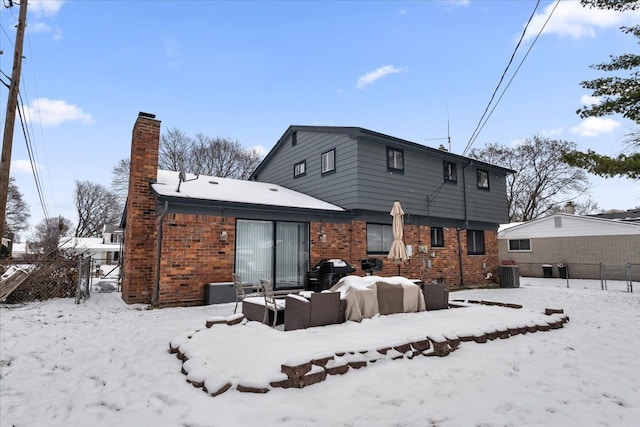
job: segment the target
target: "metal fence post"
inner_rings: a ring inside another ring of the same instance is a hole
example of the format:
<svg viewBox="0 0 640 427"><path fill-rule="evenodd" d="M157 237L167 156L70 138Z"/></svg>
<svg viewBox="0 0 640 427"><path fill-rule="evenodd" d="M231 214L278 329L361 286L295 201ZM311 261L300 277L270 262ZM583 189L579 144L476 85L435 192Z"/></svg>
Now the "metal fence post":
<svg viewBox="0 0 640 427"><path fill-rule="evenodd" d="M601 286L601 290L605 290L607 289L606 280L606 268L604 264L602 263L599 264L600 268L600 276Z"/></svg>
<svg viewBox="0 0 640 427"><path fill-rule="evenodd" d="M626 266L626 272L627 286L627 290L629 293L633 293L633 287L631 271L631 265L629 262Z"/></svg>
<svg viewBox="0 0 640 427"><path fill-rule="evenodd" d="M569 288L569 277L570 273L569 264L564 264L565 266L566 285L567 288Z"/></svg>
<svg viewBox="0 0 640 427"><path fill-rule="evenodd" d="M82 282L83 264L82 259L82 254L78 259L78 281L76 289L76 304L80 303L81 290Z"/></svg>

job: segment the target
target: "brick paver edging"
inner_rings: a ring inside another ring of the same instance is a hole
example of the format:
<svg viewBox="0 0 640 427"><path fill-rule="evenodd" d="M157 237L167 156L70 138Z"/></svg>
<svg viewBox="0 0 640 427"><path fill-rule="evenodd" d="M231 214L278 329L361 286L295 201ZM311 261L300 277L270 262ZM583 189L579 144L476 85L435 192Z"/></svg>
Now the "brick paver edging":
<svg viewBox="0 0 640 427"><path fill-rule="evenodd" d="M544 313L547 315L558 314L548 321L531 322L516 328L508 328L470 335L459 336L449 333L428 335L423 339L380 348L375 351L361 351L337 352L333 355L311 360L281 365L281 377L271 381L268 385L239 382L235 387L239 392L266 393L272 388L302 388L325 380L328 375L344 375L351 369L360 369L381 360L413 359L417 356L433 356L444 357L459 348L461 342L485 343L497 339L505 339L515 335L562 328L569 319L562 309L547 308ZM169 352L176 355L183 363L181 372L187 376L187 382L213 396L221 394L232 388L233 384L229 381L218 381L214 383L207 383L205 377L189 367L187 356L180 351L180 342L172 342L169 346ZM211 328L218 324L231 325L241 325L246 321L241 313L226 317L207 318L206 327ZM517 309L522 308L522 305L496 302L470 300L465 303L474 304L495 305ZM452 301L452 307L463 306L462 300ZM185 339L191 339L192 335L187 335Z"/></svg>

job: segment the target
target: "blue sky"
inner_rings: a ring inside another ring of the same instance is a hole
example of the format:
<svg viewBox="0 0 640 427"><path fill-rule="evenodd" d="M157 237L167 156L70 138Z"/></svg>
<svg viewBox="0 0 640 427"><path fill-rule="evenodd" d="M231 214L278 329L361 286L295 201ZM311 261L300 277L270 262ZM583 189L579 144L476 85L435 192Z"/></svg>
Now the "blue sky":
<svg viewBox="0 0 640 427"><path fill-rule="evenodd" d="M73 197L75 179L110 186L112 166L130 154L131 131L139 110L156 114L164 129L177 128L192 136L197 133L236 139L248 148L258 147L267 152L290 124L358 126L435 147L445 141L449 122L453 153L463 153L535 5L535 1L377 1L373 2L305 1L262 2L182 1L30 1L21 90L30 118L29 128L49 215L76 219ZM638 51L635 38L621 33L618 27L640 22L640 14L583 9L576 1L561 1L472 147L481 147L487 143L513 144L536 135L577 142L578 147L616 156L623 148L622 139L634 124L617 115L593 120L581 120L574 112L590 99L579 82L602 75L588 66L608 60L608 55ZM591 177L593 198L602 209L627 209L640 205L640 185L637 181ZM25 140L16 126L11 173L30 206L33 226L44 217L29 165ZM18 7L1 9L0 69L10 76ZM518 65L556 3L542 0L528 34L515 59L513 69ZM7 88L0 88L1 119L4 124Z"/></svg>

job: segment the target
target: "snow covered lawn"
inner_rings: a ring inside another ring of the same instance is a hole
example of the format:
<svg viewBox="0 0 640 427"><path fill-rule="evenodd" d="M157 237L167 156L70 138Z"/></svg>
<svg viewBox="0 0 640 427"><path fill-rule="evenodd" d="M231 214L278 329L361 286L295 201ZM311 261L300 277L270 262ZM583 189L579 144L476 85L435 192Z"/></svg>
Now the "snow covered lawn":
<svg viewBox="0 0 640 427"><path fill-rule="evenodd" d="M482 344L465 342L446 358L422 357L377 363L302 389L272 389L266 394L241 393L233 389L214 398L188 384L180 371L183 363L168 351L170 341L190 330L201 330L209 317L231 315L234 304L155 310L125 305L116 293L94 294L85 304L75 305L71 299L0 308L0 425L26 426L254 426L284 425L295 426L449 426L492 425L635 426L640 414L640 295L614 291L601 291L599 282L571 282L570 289L562 279L521 279L521 288L464 291L451 293L451 298L480 299L521 304L527 309L563 308L571 320L561 329L511 337ZM375 346L396 336L400 340L412 337L418 317L405 314L378 318L364 323L318 328L310 335L299 331L283 332L266 329L263 342L243 343L238 335L214 332L216 328L248 328L244 326L216 326L196 334L203 343L196 347L205 358L221 357L215 372L231 377L248 374L260 382L274 374L264 347L277 346L282 355L294 359L304 354L317 354L351 346ZM439 312L422 313L427 333L480 329L485 323L502 324L515 309L498 309L503 315L484 321L480 312L476 323L468 319L469 308L449 310L446 322ZM346 330L362 331L355 337L330 332L341 326ZM279 339L282 334L294 334L300 338L295 344Z"/></svg>

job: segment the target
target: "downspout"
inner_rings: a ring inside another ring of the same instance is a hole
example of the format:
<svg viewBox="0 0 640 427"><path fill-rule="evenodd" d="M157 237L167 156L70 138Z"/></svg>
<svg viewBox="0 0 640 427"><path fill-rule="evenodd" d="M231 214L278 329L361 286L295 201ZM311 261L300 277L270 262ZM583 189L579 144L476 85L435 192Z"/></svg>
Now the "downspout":
<svg viewBox="0 0 640 427"><path fill-rule="evenodd" d="M158 306L159 304L160 277L161 255L163 235L163 222L165 217L168 210L168 201L165 201L164 208L159 218L157 234L157 244L156 263L154 285L155 283L155 292L154 299L152 302L152 306Z"/></svg>
<svg viewBox="0 0 640 427"><path fill-rule="evenodd" d="M466 172L467 168L472 166L473 162L474 161L470 160L468 165L463 166L463 198L464 218L464 222L465 230L469 231L468 230L469 223L468 219L467 200ZM464 286L463 258L460 236L460 230L458 227L457 232L459 258L460 282L460 287Z"/></svg>

